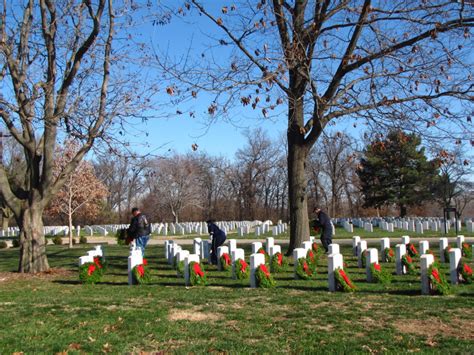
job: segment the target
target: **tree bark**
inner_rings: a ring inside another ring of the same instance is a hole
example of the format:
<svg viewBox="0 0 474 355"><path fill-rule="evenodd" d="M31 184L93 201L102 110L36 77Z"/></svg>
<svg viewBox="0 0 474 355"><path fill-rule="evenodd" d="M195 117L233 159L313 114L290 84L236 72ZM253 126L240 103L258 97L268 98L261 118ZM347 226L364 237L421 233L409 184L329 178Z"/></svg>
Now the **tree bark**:
<svg viewBox="0 0 474 355"><path fill-rule="evenodd" d="M44 235L42 215L43 213L43 208L39 206L40 202L33 202L26 208L22 212L18 222L17 220L20 230L20 258L18 271L22 273L34 273L49 271L49 266L46 254L46 245Z"/></svg>
<svg viewBox="0 0 474 355"><path fill-rule="evenodd" d="M293 249L299 247L304 240L309 240L309 224L307 202L307 184L305 172L307 149L303 146L295 145L293 144L289 146L288 162L289 196L290 220L290 243L287 255L292 255Z"/></svg>
<svg viewBox="0 0 474 355"><path fill-rule="evenodd" d="M290 219L290 241L287 255L291 255L294 249L300 246L302 242L309 239L309 226L307 202L307 193L306 164L309 149L305 143L304 134L301 130L304 125L304 108L302 96L297 96L289 101L289 127L287 135L288 139L288 183Z"/></svg>
<svg viewBox="0 0 474 355"><path fill-rule="evenodd" d="M400 217L402 217L402 218L406 216L407 212L407 209L405 205L402 204L398 207L400 207Z"/></svg>
<svg viewBox="0 0 474 355"><path fill-rule="evenodd" d="M68 200L68 224L69 244L69 248L73 248L73 241L72 222L73 209L72 206L72 177L70 177L69 187Z"/></svg>

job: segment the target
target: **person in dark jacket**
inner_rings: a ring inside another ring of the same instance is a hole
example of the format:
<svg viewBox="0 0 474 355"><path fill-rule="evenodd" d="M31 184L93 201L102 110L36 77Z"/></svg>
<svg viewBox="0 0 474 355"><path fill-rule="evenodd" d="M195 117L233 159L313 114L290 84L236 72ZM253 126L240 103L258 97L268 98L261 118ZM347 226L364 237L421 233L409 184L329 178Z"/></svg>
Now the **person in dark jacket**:
<svg viewBox="0 0 474 355"><path fill-rule="evenodd" d="M226 234L216 225L214 220L209 220L206 222L208 227L208 232L212 237L212 241L210 258L211 264L217 264L217 248L222 245L223 245L226 239Z"/></svg>
<svg viewBox="0 0 474 355"><path fill-rule="evenodd" d="M151 233L151 226L146 217L136 206L132 210L132 217L130 225L127 231L129 237L134 238L135 242L137 248L141 249L143 257L145 252L145 248L149 240L149 236Z"/></svg>
<svg viewBox="0 0 474 355"><path fill-rule="evenodd" d="M318 207L315 207L313 211L316 215L316 219L314 223L315 227L319 228L321 231L321 235L320 239L323 246L327 254L328 251L328 247L332 242L332 235L333 231L330 217Z"/></svg>

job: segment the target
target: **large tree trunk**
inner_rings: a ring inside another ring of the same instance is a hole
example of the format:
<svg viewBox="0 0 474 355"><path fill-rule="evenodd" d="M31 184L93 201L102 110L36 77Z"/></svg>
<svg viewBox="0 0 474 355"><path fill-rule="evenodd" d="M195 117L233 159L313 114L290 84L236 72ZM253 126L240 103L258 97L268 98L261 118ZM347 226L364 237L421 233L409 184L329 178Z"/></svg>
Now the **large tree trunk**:
<svg viewBox="0 0 474 355"><path fill-rule="evenodd" d="M42 215L44 210L38 206L38 203L33 203L25 209L18 220L20 231L20 258L18 271L24 273L34 273L49 271L49 266L46 254L46 247L44 235Z"/></svg>
<svg viewBox="0 0 474 355"><path fill-rule="evenodd" d="M400 207L400 217L402 217L402 218L406 216L407 212L407 207L405 205L401 204L400 203L399 209Z"/></svg>
<svg viewBox="0 0 474 355"><path fill-rule="evenodd" d="M291 255L294 249L301 245L304 240L309 240L309 224L307 202L307 195L306 191L307 187L307 182L305 173L305 169L307 153L307 150L304 146L294 145L289 145L288 162L289 196L290 222L290 243L287 255Z"/></svg>

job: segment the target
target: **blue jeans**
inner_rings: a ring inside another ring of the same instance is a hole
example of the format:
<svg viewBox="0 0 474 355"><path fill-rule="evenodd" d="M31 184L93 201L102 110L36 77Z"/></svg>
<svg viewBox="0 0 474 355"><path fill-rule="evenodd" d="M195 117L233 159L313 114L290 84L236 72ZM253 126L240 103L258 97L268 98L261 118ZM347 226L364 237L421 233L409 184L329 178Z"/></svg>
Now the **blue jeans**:
<svg viewBox="0 0 474 355"><path fill-rule="evenodd" d="M136 247L142 250L142 256L144 256L145 250L145 248L149 240L149 235L144 235L146 236L140 236L135 239Z"/></svg>

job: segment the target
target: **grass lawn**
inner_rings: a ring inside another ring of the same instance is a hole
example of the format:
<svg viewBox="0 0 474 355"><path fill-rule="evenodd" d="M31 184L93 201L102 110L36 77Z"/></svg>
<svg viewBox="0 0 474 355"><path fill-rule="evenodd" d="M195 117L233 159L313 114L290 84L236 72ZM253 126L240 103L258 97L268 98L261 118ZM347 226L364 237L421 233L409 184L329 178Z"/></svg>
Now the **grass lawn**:
<svg viewBox="0 0 474 355"><path fill-rule="evenodd" d="M77 282L77 258L90 248L78 246L71 250L63 246L48 246L48 257L53 270L52 274L33 277L10 272L17 267L18 249L0 250L0 353L113 352L157 352L200 353L209 352L256 353L409 352L472 352L474 341L474 284L458 286L450 296L421 296L419 276L394 276L393 283L387 287L365 283L365 271L358 268L349 248L342 248L349 275L359 288L358 292L351 294L327 292L327 263L322 260L316 279L308 281L293 281L291 270L275 275L278 287L269 290L248 288L248 281L233 281L226 272L219 272L212 266L207 267L209 286L186 289L183 282L165 261L163 247L151 246L147 249L147 258L152 269L153 282L149 285L129 287L127 283L127 247L105 246L109 268L101 283L94 285L83 285ZM394 264L382 264L393 272ZM448 277L448 271L445 265L442 270Z"/></svg>

